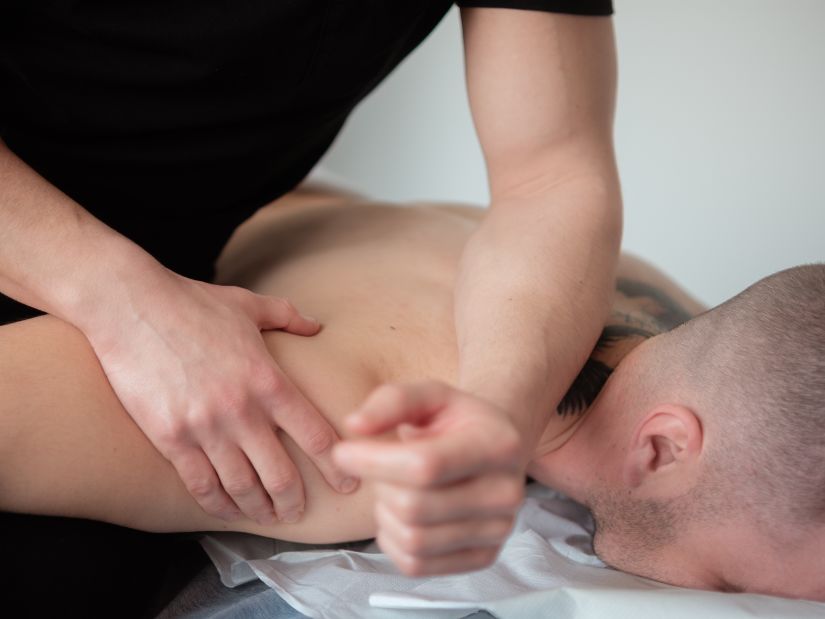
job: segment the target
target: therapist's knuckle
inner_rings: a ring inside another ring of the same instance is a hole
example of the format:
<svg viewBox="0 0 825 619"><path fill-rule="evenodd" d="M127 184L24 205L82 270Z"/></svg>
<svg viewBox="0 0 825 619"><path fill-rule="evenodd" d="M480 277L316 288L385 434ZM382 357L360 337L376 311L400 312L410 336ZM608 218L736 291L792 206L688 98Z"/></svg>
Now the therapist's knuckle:
<svg viewBox="0 0 825 619"><path fill-rule="evenodd" d="M240 421L244 420L250 407L250 398L247 389L239 387L228 387L218 392L214 397L210 407L197 417L200 422L208 422L210 417L215 418L227 418L232 421Z"/></svg>
<svg viewBox="0 0 825 619"><path fill-rule="evenodd" d="M379 531L376 537L376 541L378 545L391 559L397 568L403 574L411 577L424 575L426 564L421 558L410 554L401 548L399 542L393 537L393 542L389 544L389 538L384 531Z"/></svg>
<svg viewBox="0 0 825 619"><path fill-rule="evenodd" d="M511 512L517 510L520 506L523 500L523 490L520 484L514 482L503 484L499 490L494 495L494 506L503 510Z"/></svg>
<svg viewBox="0 0 825 619"><path fill-rule="evenodd" d="M189 437L189 426L184 419L175 418L169 419L162 423L155 434L155 443L161 453L168 459L173 459L177 454L182 446Z"/></svg>
<svg viewBox="0 0 825 619"><path fill-rule="evenodd" d="M425 515L425 509L423 503L414 493L408 492L400 492L394 502L393 511L401 521L410 524L414 524L422 522Z"/></svg>
<svg viewBox="0 0 825 619"><path fill-rule="evenodd" d="M409 466L409 475L412 483L422 486L427 486L435 483L438 479L443 467L442 460L437 455L431 454L419 454L412 457Z"/></svg>
<svg viewBox="0 0 825 619"><path fill-rule="evenodd" d="M397 564L400 570L406 575L412 577L419 577L427 575L428 562L423 557L401 553L398 558Z"/></svg>
<svg viewBox="0 0 825 619"><path fill-rule="evenodd" d="M424 529L417 527L402 527L399 532L398 541L400 547L409 555L415 557L421 555L427 550L428 538L427 533Z"/></svg>
<svg viewBox="0 0 825 619"><path fill-rule="evenodd" d="M512 519L501 519L493 522L488 525L484 535L490 539L496 541L502 540L509 535L512 527Z"/></svg>
<svg viewBox="0 0 825 619"><path fill-rule="evenodd" d="M289 491L297 482L298 476L290 469L282 469L267 480L266 485L267 492L271 495L280 495Z"/></svg>
<svg viewBox="0 0 825 619"><path fill-rule="evenodd" d="M178 429L182 440L187 436L197 437L201 441L206 437L212 437L216 436L223 421L227 415L226 409L206 405L198 407L196 410L190 410L189 414L182 420Z"/></svg>
<svg viewBox="0 0 825 619"><path fill-rule="evenodd" d="M335 443L335 437L331 428L320 428L310 432L306 439L306 446L305 450L307 454L313 457L323 456L329 453Z"/></svg>
<svg viewBox="0 0 825 619"><path fill-rule="evenodd" d="M216 409L209 409L205 408L196 414L191 414L182 420L176 430L182 442L186 436L198 437L201 440L206 437L215 436L221 423L221 413Z"/></svg>
<svg viewBox="0 0 825 619"><path fill-rule="evenodd" d="M502 431L497 434L495 443L493 449L493 455L496 461L505 464L509 464L518 460L520 456L521 446L521 442L517 432L513 428L512 430Z"/></svg>
<svg viewBox="0 0 825 619"><path fill-rule="evenodd" d="M243 406L239 405L215 413L211 418L204 418L199 427L203 435L216 437L221 435L225 432L227 428L240 429L247 427L254 418L254 409L247 405Z"/></svg>
<svg viewBox="0 0 825 619"><path fill-rule="evenodd" d="M273 302L280 311L287 317L292 315L297 314L297 310L295 306L291 300L287 298L283 297L280 297L273 299Z"/></svg>
<svg viewBox="0 0 825 619"><path fill-rule="evenodd" d="M285 389L285 378L276 368L268 364L261 363L255 366L250 372L249 383L260 397L265 398L271 398L279 395Z"/></svg>
<svg viewBox="0 0 825 619"><path fill-rule="evenodd" d="M488 567L494 563L498 555L498 548L482 548L482 549L473 550L470 561L470 567L477 569L485 568Z"/></svg>
<svg viewBox="0 0 825 619"><path fill-rule="evenodd" d="M252 495L255 491L257 486L256 480L251 475L245 474L239 474L227 478L223 485L225 490L232 496L242 498Z"/></svg>
<svg viewBox="0 0 825 619"><path fill-rule="evenodd" d="M192 475L183 480L187 491L200 503L201 503L212 497L218 489L218 485L215 479L208 475Z"/></svg>

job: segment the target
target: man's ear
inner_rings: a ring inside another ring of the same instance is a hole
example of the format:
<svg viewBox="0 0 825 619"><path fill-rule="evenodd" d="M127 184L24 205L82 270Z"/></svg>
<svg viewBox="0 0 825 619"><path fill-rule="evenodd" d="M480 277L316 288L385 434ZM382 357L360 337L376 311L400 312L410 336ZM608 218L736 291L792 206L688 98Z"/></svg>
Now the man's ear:
<svg viewBox="0 0 825 619"><path fill-rule="evenodd" d="M691 475L697 470L693 465L697 463L703 447L703 430L700 420L692 410L684 406L668 404L656 406L644 416L633 436L623 467L623 481L633 489L648 483L652 490L667 491L681 487L680 481L684 480L686 475Z"/></svg>

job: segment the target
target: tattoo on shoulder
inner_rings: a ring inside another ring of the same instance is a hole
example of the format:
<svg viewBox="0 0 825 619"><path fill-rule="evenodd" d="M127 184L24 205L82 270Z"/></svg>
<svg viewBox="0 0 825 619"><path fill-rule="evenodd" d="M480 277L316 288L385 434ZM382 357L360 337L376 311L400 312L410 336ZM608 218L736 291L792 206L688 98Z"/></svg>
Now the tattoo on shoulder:
<svg viewBox="0 0 825 619"><path fill-rule="evenodd" d="M649 301L645 311L662 326L662 331L671 330L692 318L691 314L671 296L662 289L642 281L625 278L617 278L616 289L629 299L640 299Z"/></svg>
<svg viewBox="0 0 825 619"><path fill-rule="evenodd" d="M611 315L611 323L605 327L596 344L590 357L557 407L558 414L562 417L581 414L591 405L615 368L598 359L599 354L629 338L638 337L647 339L676 327L690 319L693 316L665 291L645 282L620 277L617 282L617 290L630 299L637 299L644 303L644 309L636 313L614 310Z"/></svg>

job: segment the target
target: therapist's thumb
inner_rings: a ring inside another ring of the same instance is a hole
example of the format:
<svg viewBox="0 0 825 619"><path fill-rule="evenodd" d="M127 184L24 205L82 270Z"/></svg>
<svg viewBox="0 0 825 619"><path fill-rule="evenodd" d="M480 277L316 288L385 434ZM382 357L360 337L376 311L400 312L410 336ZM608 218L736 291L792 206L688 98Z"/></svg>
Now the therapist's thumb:
<svg viewBox="0 0 825 619"><path fill-rule="evenodd" d="M298 335L311 336L316 334L320 329L320 323L315 319L301 314L289 300L283 298L254 294L254 301L255 307L254 318L259 328L264 330L271 329L280 329Z"/></svg>
<svg viewBox="0 0 825 619"><path fill-rule="evenodd" d="M424 381L411 384L384 384L373 390L361 406L348 417L345 422L348 428L357 434L366 435L377 434L391 430L402 424L409 424L414 426L426 424L432 417L446 406L449 399L450 390L445 384L435 381Z"/></svg>

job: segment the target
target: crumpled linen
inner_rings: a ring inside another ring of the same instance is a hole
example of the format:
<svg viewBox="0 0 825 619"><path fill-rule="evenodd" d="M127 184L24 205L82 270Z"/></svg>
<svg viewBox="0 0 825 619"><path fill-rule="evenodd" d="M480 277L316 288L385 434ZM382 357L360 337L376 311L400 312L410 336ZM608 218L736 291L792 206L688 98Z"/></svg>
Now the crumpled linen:
<svg viewBox="0 0 825 619"><path fill-rule="evenodd" d="M220 573L223 584L232 587L258 578L272 588L292 606L307 616L329 619L380 619L459 618L477 610L485 610L499 618L552 617L562 619L608 618L659 619L664 615L671 619L719 618L800 619L825 617L825 604L747 594L727 594L672 587L608 568L592 553L591 518L585 508L551 490L533 485L495 565L472 573L412 579L401 575L373 543L350 544L345 547L320 547L283 542L245 534L209 534L201 543Z"/></svg>

